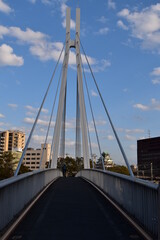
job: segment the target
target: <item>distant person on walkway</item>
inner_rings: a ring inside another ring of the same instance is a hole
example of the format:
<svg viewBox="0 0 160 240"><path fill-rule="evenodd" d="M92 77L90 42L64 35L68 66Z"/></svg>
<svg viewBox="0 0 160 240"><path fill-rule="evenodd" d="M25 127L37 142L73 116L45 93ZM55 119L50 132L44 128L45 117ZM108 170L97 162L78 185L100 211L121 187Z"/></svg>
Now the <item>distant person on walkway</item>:
<svg viewBox="0 0 160 240"><path fill-rule="evenodd" d="M63 177L66 177L66 164L64 163L62 167Z"/></svg>

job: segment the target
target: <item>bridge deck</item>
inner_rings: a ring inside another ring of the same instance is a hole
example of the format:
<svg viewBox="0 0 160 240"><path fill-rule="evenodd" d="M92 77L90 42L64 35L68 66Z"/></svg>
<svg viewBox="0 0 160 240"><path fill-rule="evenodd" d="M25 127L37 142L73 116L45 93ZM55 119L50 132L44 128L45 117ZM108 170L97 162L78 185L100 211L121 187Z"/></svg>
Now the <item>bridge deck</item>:
<svg viewBox="0 0 160 240"><path fill-rule="evenodd" d="M17 228L8 239L20 239L27 240L35 239L39 240L42 239L46 240L49 239L60 240L64 239L71 240L83 240L87 239L96 240L102 240L104 239L115 240L143 239L127 221L106 201L103 196L88 183L79 178L61 178L53 184L49 188L26 216Z"/></svg>

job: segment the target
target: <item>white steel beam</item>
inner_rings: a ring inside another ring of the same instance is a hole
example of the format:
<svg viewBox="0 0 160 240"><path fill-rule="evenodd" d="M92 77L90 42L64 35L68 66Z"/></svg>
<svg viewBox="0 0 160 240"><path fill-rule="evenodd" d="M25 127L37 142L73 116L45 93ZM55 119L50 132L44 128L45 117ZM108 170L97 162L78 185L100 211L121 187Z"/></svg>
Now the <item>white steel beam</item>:
<svg viewBox="0 0 160 240"><path fill-rule="evenodd" d="M80 54L80 45L79 41L80 31L80 10L78 7L76 10L76 62L77 66L78 84L79 97L80 113L80 118L82 134L82 146L83 150L84 166L85 169L89 169L90 168L89 157L88 140L87 121L86 116L86 112L84 98L83 86L82 77L81 59Z"/></svg>
<svg viewBox="0 0 160 240"><path fill-rule="evenodd" d="M68 64L69 58L70 40L70 8L67 8L66 21L66 43L64 59L63 64L63 69L61 86L59 98L58 110L57 113L56 122L54 130L53 141L53 152L51 166L53 168L57 168L57 162L59 151L60 139L60 135L62 120L64 107L65 101L65 93L67 76Z"/></svg>

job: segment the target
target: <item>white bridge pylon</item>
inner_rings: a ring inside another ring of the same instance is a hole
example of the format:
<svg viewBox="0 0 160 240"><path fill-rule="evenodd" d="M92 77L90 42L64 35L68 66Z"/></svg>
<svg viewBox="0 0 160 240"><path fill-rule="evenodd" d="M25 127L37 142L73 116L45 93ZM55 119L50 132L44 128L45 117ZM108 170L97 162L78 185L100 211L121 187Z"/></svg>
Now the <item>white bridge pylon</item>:
<svg viewBox="0 0 160 240"><path fill-rule="evenodd" d="M63 63L62 78L59 99L58 108L53 138L53 152L51 166L53 168L57 168L57 162L60 146L60 135L62 136L63 135L62 143L61 147L62 155L64 155L65 151L65 135L63 131L65 131L65 115L64 117L66 110L66 96L67 76L69 57L70 48L75 48L76 52L77 77L77 108L79 108L80 116L80 128L76 126L76 139L79 138L80 134L80 130L81 128L82 140L82 146L84 162L84 168L89 170L90 166L89 156L88 137L87 121L86 114L86 110L85 106L83 86L82 75L81 59L80 50L80 42L79 38L80 34L80 10L78 7L76 10L76 29L75 40L71 40L70 37L70 8L67 8L66 21L66 38L65 53ZM76 142L76 147L75 151L77 155L79 152L80 145ZM79 120L77 119L76 123ZM80 156L75 156L78 157Z"/></svg>

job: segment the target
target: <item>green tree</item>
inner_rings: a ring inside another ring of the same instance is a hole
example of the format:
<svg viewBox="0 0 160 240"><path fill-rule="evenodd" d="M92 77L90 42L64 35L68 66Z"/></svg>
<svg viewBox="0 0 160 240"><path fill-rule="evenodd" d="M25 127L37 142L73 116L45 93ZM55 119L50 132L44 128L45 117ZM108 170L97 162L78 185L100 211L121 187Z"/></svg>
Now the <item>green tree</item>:
<svg viewBox="0 0 160 240"><path fill-rule="evenodd" d="M8 151L9 152L4 152L2 156L0 158L0 180L1 180L12 177L13 176L14 176L15 165L19 162L15 161L15 157L14 157L13 153ZM30 171L28 167L24 166L24 164L22 164L20 170L19 169L19 174L25 173Z"/></svg>
<svg viewBox="0 0 160 240"><path fill-rule="evenodd" d="M64 163L66 164L67 174L67 176L75 176L77 172L84 168L83 161L83 160L79 158L75 160L74 158L68 156L65 158L61 158L58 160L57 167L58 168L61 170L62 170L62 167Z"/></svg>
<svg viewBox="0 0 160 240"><path fill-rule="evenodd" d="M22 164L19 171L18 175L29 172L31 172L31 170L26 166L22 163Z"/></svg>
<svg viewBox="0 0 160 240"><path fill-rule="evenodd" d="M109 171L120 173L126 175L130 175L127 167L122 165L123 166L119 165L115 165L115 166L107 168L108 172Z"/></svg>
<svg viewBox="0 0 160 240"><path fill-rule="evenodd" d="M14 163L13 165L14 158L11 152L4 152L2 156L0 158L0 180L2 180L6 178L8 178L14 175L13 167Z"/></svg>
<svg viewBox="0 0 160 240"><path fill-rule="evenodd" d="M84 170L84 163L83 158L76 158L77 172L82 170L83 168Z"/></svg>

